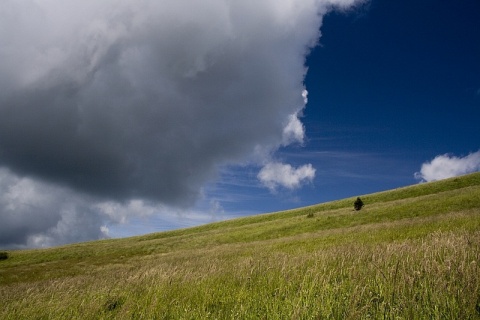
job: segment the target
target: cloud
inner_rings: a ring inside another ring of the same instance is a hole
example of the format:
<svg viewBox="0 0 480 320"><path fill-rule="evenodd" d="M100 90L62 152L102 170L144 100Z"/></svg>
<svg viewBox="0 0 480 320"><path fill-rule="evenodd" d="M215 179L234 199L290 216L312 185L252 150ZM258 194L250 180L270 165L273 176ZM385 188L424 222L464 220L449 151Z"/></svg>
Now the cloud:
<svg viewBox="0 0 480 320"><path fill-rule="evenodd" d="M37 1L2 0L0 10L0 167L7 168L12 176L25 177L33 184L53 186L55 194L69 193L77 213L65 213L54 199L43 206L52 212L45 221L58 222L62 219L99 219L105 215L91 214L91 206L78 203L87 198L96 203L116 203L127 209L129 201L139 200L156 206L191 207L199 197L203 185L215 177L218 166L238 164L260 154L270 154L283 145L303 141L304 131L299 116L306 103L306 93L303 82L306 73L305 58L311 48L317 44L323 15L335 7L345 9L360 0L295 0L239 1L111 0ZM18 235L24 239L38 231L26 219L19 223ZM8 214L0 207L0 218ZM40 218L36 210L29 214ZM58 232L51 237L62 237ZM45 224L44 231L52 226Z"/></svg>
<svg viewBox="0 0 480 320"><path fill-rule="evenodd" d="M475 172L480 170L480 150L463 157L457 157L453 155L447 154L437 156L430 162L422 164L420 172L415 173L415 178L426 182L439 180Z"/></svg>
<svg viewBox="0 0 480 320"><path fill-rule="evenodd" d="M290 116L287 124L284 128L283 133L283 145L289 145L295 142L298 142L302 144L304 142L305 130L303 125L296 114Z"/></svg>
<svg viewBox="0 0 480 320"><path fill-rule="evenodd" d="M171 221L173 216L178 216L178 209L157 203L138 199L133 199L122 202L107 200L76 192L68 188L26 177L21 177L4 168L0 168L0 248L13 248L48 247L62 244L110 237L110 227L117 229L131 220L148 219L158 214L168 216ZM222 209L217 205L216 209Z"/></svg>
<svg viewBox="0 0 480 320"><path fill-rule="evenodd" d="M295 113L289 116L286 124L283 130L282 145L285 146L289 145L293 143L298 143L303 144L305 136L305 129L303 124L300 120L300 112ZM304 105L306 105L308 101L308 91L303 89L302 93L303 101Z"/></svg>
<svg viewBox="0 0 480 320"><path fill-rule="evenodd" d="M50 246L65 243L83 241L107 237L106 230L102 229L102 225L108 218L89 205L91 198L77 194L64 188L25 177L17 176L5 168L0 168L0 246L5 247L19 248L28 247L39 247Z"/></svg>
<svg viewBox="0 0 480 320"><path fill-rule="evenodd" d="M282 187L293 190L301 186L303 183L311 181L315 178L315 170L310 163L294 169L290 164L285 164L276 162L272 162L264 166L261 170L258 175L259 180L267 187L274 192L278 187Z"/></svg>

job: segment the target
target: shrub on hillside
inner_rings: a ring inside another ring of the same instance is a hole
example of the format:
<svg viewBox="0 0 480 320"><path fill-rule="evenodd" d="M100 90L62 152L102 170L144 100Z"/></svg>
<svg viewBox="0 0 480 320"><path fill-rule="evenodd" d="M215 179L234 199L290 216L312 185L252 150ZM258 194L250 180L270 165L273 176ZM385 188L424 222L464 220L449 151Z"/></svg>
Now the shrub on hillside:
<svg viewBox="0 0 480 320"><path fill-rule="evenodd" d="M359 198L361 197L357 197L356 201L354 203L354 209L357 211L361 210L364 205L363 201Z"/></svg>
<svg viewBox="0 0 480 320"><path fill-rule="evenodd" d="M0 251L0 260L4 260L8 259L8 252L4 251Z"/></svg>

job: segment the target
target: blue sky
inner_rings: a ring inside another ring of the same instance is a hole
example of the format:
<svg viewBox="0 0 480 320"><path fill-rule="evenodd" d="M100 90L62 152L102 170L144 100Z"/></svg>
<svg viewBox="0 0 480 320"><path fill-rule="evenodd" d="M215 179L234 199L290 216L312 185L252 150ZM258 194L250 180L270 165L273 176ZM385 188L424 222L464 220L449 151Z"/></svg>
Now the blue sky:
<svg viewBox="0 0 480 320"><path fill-rule="evenodd" d="M276 0L231 2L220 0L178 2L174 0L79 1L76 6L62 3L4 0L0 9L0 193L0 248L43 247L107 237L121 237L193 226L231 218L278 211L430 181L480 170L480 2L473 0L448 1L378 0Z"/></svg>
<svg viewBox="0 0 480 320"><path fill-rule="evenodd" d="M305 82L310 93L304 119L307 134L312 140L307 148L311 150L351 153L360 153L373 159L352 161L342 169L367 178L353 179L352 183L364 186L367 192L414 183L413 173L420 170L420 165L440 154L451 153L461 157L478 150L480 133L476 120L480 114L480 98L478 91L480 76L480 40L478 16L480 12L480 4L475 1L372 1L370 6L360 14L332 14L326 17L322 30L321 46L316 48L307 62L310 68ZM362 188L357 187L349 194L362 193Z"/></svg>
<svg viewBox="0 0 480 320"><path fill-rule="evenodd" d="M329 165L325 173L325 181L339 181L330 187L325 182L321 183L327 198L350 196L416 183L412 176L414 172L420 171L421 164L445 153L463 156L479 150L480 128L477 123L480 113L480 97L478 90L480 78L480 38L478 17L480 13L480 4L476 1L374 1L360 14L332 14L326 17L322 30L321 46L316 48L307 61L310 68L306 80L310 95L305 114L306 133L312 140L307 149L314 151L340 153L353 158L350 162L344 158L341 167ZM334 195L329 191L339 182ZM337 170L337 177L329 176ZM348 177L349 181L342 176L342 172ZM344 189L340 186L353 185ZM320 173L316 179L322 180Z"/></svg>

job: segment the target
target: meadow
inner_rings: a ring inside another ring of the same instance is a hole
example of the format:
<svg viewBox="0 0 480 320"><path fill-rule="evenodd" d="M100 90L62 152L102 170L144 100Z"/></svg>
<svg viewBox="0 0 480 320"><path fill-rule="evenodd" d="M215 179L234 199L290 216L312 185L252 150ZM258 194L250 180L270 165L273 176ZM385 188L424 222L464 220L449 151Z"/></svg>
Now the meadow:
<svg viewBox="0 0 480 320"><path fill-rule="evenodd" d="M366 207L359 211L352 210L355 197L293 210L224 221L191 228L128 238L87 242L46 249L9 251L7 259L0 260L0 319L480 319L480 172L469 175L367 195L360 195Z"/></svg>

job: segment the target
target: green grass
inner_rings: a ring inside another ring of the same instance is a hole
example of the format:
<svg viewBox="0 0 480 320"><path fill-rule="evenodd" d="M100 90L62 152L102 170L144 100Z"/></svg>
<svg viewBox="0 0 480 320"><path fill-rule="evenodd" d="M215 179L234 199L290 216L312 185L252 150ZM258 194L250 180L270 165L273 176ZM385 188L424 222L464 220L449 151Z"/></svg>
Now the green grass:
<svg viewBox="0 0 480 320"><path fill-rule="evenodd" d="M0 260L0 319L480 319L480 172L470 175L373 194L361 196L366 206L359 212L352 210L355 197L299 209L220 222L192 228L122 239L113 239L74 244L50 249L9 251L8 259Z"/></svg>

